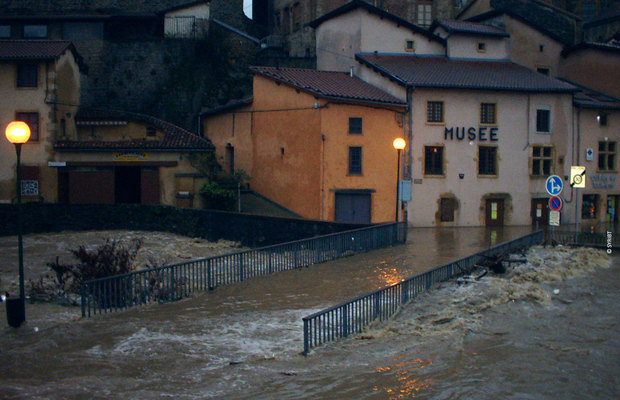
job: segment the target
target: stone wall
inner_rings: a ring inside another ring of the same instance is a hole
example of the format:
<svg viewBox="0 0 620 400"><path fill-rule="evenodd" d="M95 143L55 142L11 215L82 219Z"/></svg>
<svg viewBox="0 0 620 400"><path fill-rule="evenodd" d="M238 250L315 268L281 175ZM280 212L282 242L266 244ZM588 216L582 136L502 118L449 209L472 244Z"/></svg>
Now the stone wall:
<svg viewBox="0 0 620 400"><path fill-rule="evenodd" d="M260 247L358 228L364 225L345 224L320 221L272 217L224 212L201 210L184 209L167 206L127 205L78 205L25 203L23 207L23 234L68 231L101 230L129 230L164 231L191 237L199 237L214 241L221 239L238 241L248 247ZM17 209L15 205L0 204L0 236L17 235Z"/></svg>

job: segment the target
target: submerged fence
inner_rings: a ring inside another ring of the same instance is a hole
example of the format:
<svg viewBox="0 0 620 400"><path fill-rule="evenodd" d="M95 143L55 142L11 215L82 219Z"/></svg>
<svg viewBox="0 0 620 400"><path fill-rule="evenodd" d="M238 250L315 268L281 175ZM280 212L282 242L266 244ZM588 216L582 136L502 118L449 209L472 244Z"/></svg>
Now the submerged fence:
<svg viewBox="0 0 620 400"><path fill-rule="evenodd" d="M81 289L82 316L89 316L93 314L118 311L139 305L155 302L172 302L190 296L196 292L203 291L245 280L254 277L308 266L354 254L406 242L407 230L406 223L400 222L373 226L355 230L332 234L214 257L199 259L187 262L84 282Z"/></svg>
<svg viewBox="0 0 620 400"><path fill-rule="evenodd" d="M308 354L311 348L356 333L360 333L373 322L386 320L395 314L401 305L408 303L419 294L428 290L433 284L449 280L452 277L471 268L484 259L520 248L542 243L543 239L543 231L538 231L519 238L494 246L488 249L450 263L440 266L421 274L416 275L398 283L378 290L303 318L304 340L304 355Z"/></svg>

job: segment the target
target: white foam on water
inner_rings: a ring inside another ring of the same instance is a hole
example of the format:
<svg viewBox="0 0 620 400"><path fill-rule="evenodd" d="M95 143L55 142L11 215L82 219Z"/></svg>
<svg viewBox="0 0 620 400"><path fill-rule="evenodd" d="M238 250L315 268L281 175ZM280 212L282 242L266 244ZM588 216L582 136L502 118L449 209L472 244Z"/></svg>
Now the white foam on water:
<svg viewBox="0 0 620 400"><path fill-rule="evenodd" d="M462 340L469 331L477 332L482 328L483 312L499 305L519 301L526 301L545 306L551 306L553 297L559 294L550 284L581 276L599 267L608 268L612 261L603 250L588 248L554 247L535 246L527 251L527 263L511 266L505 275L488 275L478 281L469 280L469 284L459 285L453 281L447 282L428 292L420 295L410 304L404 307L398 316L385 324L381 324L364 334L373 337L383 337L393 335L413 335L425 337L452 335L454 340Z"/></svg>

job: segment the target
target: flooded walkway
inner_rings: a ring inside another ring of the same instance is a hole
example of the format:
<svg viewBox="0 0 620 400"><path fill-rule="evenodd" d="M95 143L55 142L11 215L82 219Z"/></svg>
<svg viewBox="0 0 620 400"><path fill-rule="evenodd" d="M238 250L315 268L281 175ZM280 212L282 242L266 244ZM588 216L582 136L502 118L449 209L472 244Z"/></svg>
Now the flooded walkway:
<svg viewBox="0 0 620 400"><path fill-rule="evenodd" d="M27 326L18 330L4 328L0 335L0 393L6 399L50 398L134 399L273 398L406 398L442 393L438 398L486 398L474 395L481 375L471 382L460 372L463 365L483 353L488 357L486 373L498 374L495 368L513 350L515 337L504 333L492 334L497 352L486 352L487 345L472 350L444 339L412 337L408 334L363 341L352 339L331 344L315 351L307 358L300 355L303 346L302 317L345 300L390 284L433 267L530 232L529 227L494 230L479 228L449 229L413 229L406 245L371 252L307 268L254 279L175 303L137 308L124 312L65 322L74 310L68 309L56 319L50 317L51 305L27 305ZM459 397L456 385L433 392L445 380L472 389L469 396ZM606 270L616 281L607 276L602 278L610 288L618 284L617 268ZM496 319L501 326L514 310L499 310ZM612 333L618 330L617 316L605 325ZM519 319L513 329L534 329ZM522 312L543 314L549 310L530 310L526 307ZM437 370L437 363L451 365ZM3 309L0 318L7 320Z"/></svg>

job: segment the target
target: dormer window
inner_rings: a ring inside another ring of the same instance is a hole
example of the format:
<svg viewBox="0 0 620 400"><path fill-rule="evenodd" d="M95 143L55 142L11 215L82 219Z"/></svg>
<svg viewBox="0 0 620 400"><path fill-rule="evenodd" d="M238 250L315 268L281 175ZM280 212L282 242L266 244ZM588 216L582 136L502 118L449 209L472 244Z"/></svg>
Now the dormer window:
<svg viewBox="0 0 620 400"><path fill-rule="evenodd" d="M481 53L482 53L486 52L486 43L482 42L479 42L477 45L477 51Z"/></svg>
<svg viewBox="0 0 620 400"><path fill-rule="evenodd" d="M415 52L415 41L413 40L406 40L405 43L405 51L408 52Z"/></svg>
<svg viewBox="0 0 620 400"><path fill-rule="evenodd" d="M537 72L542 74L545 75L549 76L550 74L550 69L547 67L537 67L536 70Z"/></svg>

